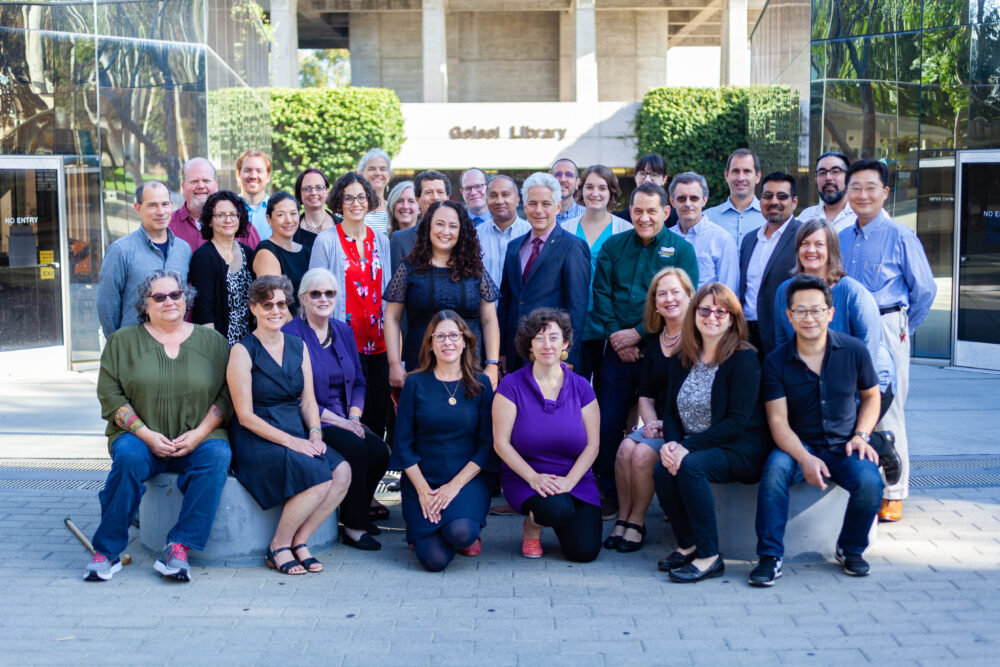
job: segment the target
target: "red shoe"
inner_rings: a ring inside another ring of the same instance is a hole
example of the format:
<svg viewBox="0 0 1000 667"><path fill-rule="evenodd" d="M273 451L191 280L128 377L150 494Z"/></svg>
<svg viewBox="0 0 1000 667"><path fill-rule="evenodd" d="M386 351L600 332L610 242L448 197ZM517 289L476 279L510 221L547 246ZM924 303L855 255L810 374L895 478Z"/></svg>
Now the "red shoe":
<svg viewBox="0 0 1000 667"><path fill-rule="evenodd" d="M464 556L471 557L480 556L482 552L482 541L480 536L474 543L467 547L457 550L457 553Z"/></svg>
<svg viewBox="0 0 1000 667"><path fill-rule="evenodd" d="M524 522L524 529L521 548L522 556L529 558L541 558L544 554L540 539L538 538L530 539L525 536L528 519L526 518Z"/></svg>

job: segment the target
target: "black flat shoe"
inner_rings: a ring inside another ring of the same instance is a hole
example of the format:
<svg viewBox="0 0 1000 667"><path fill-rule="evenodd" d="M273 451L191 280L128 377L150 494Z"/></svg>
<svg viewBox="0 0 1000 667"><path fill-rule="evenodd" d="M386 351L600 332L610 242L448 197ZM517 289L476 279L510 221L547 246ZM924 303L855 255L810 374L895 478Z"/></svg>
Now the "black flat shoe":
<svg viewBox="0 0 1000 667"><path fill-rule="evenodd" d="M611 550L618 549L623 540L623 535L609 535L603 543L603 548ZM629 524L623 520L617 520L613 526L613 530L619 526L625 527Z"/></svg>
<svg viewBox="0 0 1000 667"><path fill-rule="evenodd" d="M369 508L369 518L373 521L382 521L388 519L390 515L389 509L382 505L377 505Z"/></svg>
<svg viewBox="0 0 1000 667"><path fill-rule="evenodd" d="M368 526L366 528L367 533L372 536L377 536L382 533L381 529L373 522L369 522Z"/></svg>
<svg viewBox="0 0 1000 667"><path fill-rule="evenodd" d="M695 583L703 580L722 576L725 571L724 561L719 555L715 562L704 571L697 568L692 562L669 572L669 577L672 582L677 583Z"/></svg>
<svg viewBox="0 0 1000 667"><path fill-rule="evenodd" d="M637 531L643 539L636 541L626 540L623 535L621 542L617 547L617 551L621 553L630 553L640 550L644 542L644 539L646 535L646 527L633 523L626 523L626 530L631 529Z"/></svg>
<svg viewBox="0 0 1000 667"><path fill-rule="evenodd" d="M672 570L680 568L692 562L695 558L694 551L685 555L679 551L675 550L666 557L658 562L658 569L664 572L668 572Z"/></svg>
<svg viewBox="0 0 1000 667"><path fill-rule="evenodd" d="M355 540L351 538L343 527L340 527L339 532L340 541L345 545L361 550L368 551L375 551L380 550L382 545L370 535L366 533L362 535L359 539Z"/></svg>

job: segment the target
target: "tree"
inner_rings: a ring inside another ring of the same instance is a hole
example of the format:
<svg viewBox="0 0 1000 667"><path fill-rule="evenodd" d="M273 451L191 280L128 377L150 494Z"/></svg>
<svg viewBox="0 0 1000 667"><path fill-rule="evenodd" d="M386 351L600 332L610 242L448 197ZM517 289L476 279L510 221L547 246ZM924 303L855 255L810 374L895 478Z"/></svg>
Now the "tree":
<svg viewBox="0 0 1000 667"><path fill-rule="evenodd" d="M344 49L307 50L299 49L298 56L300 73L299 78L299 86L305 88L314 88L342 87L350 85L351 76L349 51Z"/></svg>

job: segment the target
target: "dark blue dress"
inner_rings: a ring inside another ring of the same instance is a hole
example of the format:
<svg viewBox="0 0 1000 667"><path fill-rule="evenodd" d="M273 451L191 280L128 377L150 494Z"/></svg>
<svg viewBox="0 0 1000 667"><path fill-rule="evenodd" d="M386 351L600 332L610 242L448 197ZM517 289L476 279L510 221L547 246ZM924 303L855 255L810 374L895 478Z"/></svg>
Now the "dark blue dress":
<svg viewBox="0 0 1000 667"><path fill-rule="evenodd" d="M344 459L340 454L328 447L324 455L311 457L260 437L240 424L237 416L233 421L230 436L236 477L263 509L267 510L313 486L330 481L332 472ZM252 363L252 393L254 414L276 428L296 437L307 439L307 433L299 411L299 404L304 384L304 378L301 368L303 357L303 340L295 336L284 334L284 352L280 367L256 337L251 333L240 341L249 353Z"/></svg>
<svg viewBox="0 0 1000 667"><path fill-rule="evenodd" d="M480 373L479 381L483 388L478 397L466 398L462 381L445 383L437 379L431 371L408 375L399 400L390 469L404 470L416 463L432 489L451 481L471 460L484 470L465 485L442 513L440 523L434 524L423 517L417 492L405 472L401 482L402 511L406 526L406 540L410 542L433 533L450 521L461 518L472 519L485 527L491 492L492 478L498 466L493 452L492 423L491 416L493 393L488 377ZM453 391L457 405L449 405L448 400Z"/></svg>
<svg viewBox="0 0 1000 667"><path fill-rule="evenodd" d="M397 269L383 296L384 301L404 304L407 326L403 349L403 361L407 370L412 371L417 369L419 352L427 326L436 313L444 309L453 310L464 319L479 343L478 353L480 365L483 361L483 338L479 317L481 301L496 302L499 296L496 287L484 269L481 278L465 278L457 282L451 281L451 268L432 267L423 271L416 271L405 258Z"/></svg>

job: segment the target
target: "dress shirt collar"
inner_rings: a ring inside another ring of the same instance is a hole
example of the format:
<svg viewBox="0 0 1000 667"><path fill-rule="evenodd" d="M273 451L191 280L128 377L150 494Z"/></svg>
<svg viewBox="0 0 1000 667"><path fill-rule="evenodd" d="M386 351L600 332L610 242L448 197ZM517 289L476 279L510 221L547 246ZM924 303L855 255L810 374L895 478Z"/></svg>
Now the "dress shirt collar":
<svg viewBox="0 0 1000 667"><path fill-rule="evenodd" d="M631 234L633 243L642 248L651 247L662 242L664 238L670 231L664 223L664 225L660 232L650 240L650 242L646 244L643 243L641 238L634 228L627 233Z"/></svg>
<svg viewBox="0 0 1000 667"><path fill-rule="evenodd" d="M720 206L721 211L732 210L735 212L740 213L740 212L732 203L731 197L727 197L723 203ZM756 194L749 205L744 211L754 210L758 212L761 212L760 202Z"/></svg>
<svg viewBox="0 0 1000 667"><path fill-rule="evenodd" d="M823 362L821 366L821 371L825 370L826 364L832 349L839 349L843 347L843 340L840 334L832 329L828 328L826 344ZM796 360L808 368L808 366L798 353L796 337L793 336L787 347L785 358L788 361Z"/></svg>
<svg viewBox="0 0 1000 667"><path fill-rule="evenodd" d="M885 223L888 217L884 209L882 209L869 223L863 226L857 220L854 226L856 233L860 233L866 240Z"/></svg>
<svg viewBox="0 0 1000 667"><path fill-rule="evenodd" d="M540 238L542 240L543 244L547 242L551 235L558 225L559 224L554 224L544 233L540 235L535 234L534 228L531 229L528 235L526 242L530 244L531 241L536 238Z"/></svg>
<svg viewBox="0 0 1000 667"><path fill-rule="evenodd" d="M689 229L687 233L684 233L683 228L680 222L669 229L673 232L686 239L689 237L696 237L703 233L707 227L704 223L709 220L704 213L697 223Z"/></svg>
<svg viewBox="0 0 1000 667"><path fill-rule="evenodd" d="M506 229L501 229L494 219L491 217L482 224L490 226L494 232L498 234L512 234L518 225L518 222L523 220L516 216L515 216L511 223L508 225Z"/></svg>
<svg viewBox="0 0 1000 667"><path fill-rule="evenodd" d="M790 222L794 219L794 215L792 215L772 234L770 239L768 239L765 233L765 229L768 223L766 222L757 229L756 233L758 242L762 243L766 243L770 240L775 241L779 239L788 226Z"/></svg>
<svg viewBox="0 0 1000 667"><path fill-rule="evenodd" d="M193 215L185 202L179 210L181 220L190 224L199 231L201 227L200 219Z"/></svg>

